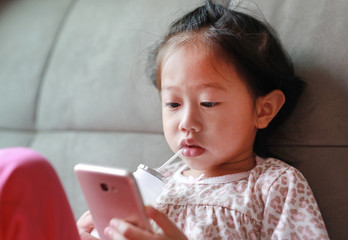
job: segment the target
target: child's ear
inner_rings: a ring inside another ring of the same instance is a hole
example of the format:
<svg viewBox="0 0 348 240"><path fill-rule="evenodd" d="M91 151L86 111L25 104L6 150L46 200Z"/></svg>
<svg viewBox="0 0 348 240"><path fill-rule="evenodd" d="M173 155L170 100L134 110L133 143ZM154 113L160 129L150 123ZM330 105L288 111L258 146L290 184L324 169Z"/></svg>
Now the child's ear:
<svg viewBox="0 0 348 240"><path fill-rule="evenodd" d="M285 97L284 93L280 90L274 90L272 91L266 95L258 98L257 101L256 111L257 117L256 126L259 130L260 129L266 128L271 121L276 115L279 111L285 102Z"/></svg>

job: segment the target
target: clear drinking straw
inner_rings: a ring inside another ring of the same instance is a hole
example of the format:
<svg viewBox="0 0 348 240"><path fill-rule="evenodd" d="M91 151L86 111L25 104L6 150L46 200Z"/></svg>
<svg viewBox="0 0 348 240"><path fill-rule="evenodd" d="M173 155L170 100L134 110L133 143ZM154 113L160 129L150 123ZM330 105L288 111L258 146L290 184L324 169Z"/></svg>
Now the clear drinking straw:
<svg viewBox="0 0 348 240"><path fill-rule="evenodd" d="M171 163L173 161L182 153L183 149L183 148L181 149L176 153L161 166L156 170L159 171L164 167Z"/></svg>

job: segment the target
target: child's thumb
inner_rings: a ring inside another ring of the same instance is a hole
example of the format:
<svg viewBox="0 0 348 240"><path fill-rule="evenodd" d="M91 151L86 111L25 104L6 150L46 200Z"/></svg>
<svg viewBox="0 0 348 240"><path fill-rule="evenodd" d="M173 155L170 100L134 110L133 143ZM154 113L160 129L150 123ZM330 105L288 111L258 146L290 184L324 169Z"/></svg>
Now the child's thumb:
<svg viewBox="0 0 348 240"><path fill-rule="evenodd" d="M168 236L169 237L173 237L176 239L187 239L186 237L168 217L167 215L159 211L153 207L151 206L146 206L145 209L146 214L149 218L154 220L159 227L163 230L164 234Z"/></svg>

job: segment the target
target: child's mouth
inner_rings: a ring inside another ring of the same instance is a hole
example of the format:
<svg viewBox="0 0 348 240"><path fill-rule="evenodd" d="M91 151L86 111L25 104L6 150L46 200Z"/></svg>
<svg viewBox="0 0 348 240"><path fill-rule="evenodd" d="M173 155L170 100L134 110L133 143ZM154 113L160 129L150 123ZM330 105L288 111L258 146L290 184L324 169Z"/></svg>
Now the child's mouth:
<svg viewBox="0 0 348 240"><path fill-rule="evenodd" d="M200 146L194 145L190 145L185 147L192 148L202 148Z"/></svg>
<svg viewBox="0 0 348 240"><path fill-rule="evenodd" d="M182 151L183 156L190 157L197 157L202 154L205 150L201 147L197 145L186 145L188 146L184 146L183 153Z"/></svg>

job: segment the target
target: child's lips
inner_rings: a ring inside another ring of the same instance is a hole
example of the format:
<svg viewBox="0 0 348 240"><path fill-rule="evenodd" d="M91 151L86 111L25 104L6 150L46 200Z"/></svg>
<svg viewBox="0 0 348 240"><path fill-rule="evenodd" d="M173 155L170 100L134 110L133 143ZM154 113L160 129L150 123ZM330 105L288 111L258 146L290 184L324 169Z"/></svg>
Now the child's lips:
<svg viewBox="0 0 348 240"><path fill-rule="evenodd" d="M204 148L194 145L189 145L191 146L185 146L182 153L184 155L182 156L191 157L196 157L200 155L205 151Z"/></svg>
<svg viewBox="0 0 348 240"><path fill-rule="evenodd" d="M205 150L205 149L197 144L194 141L190 140L186 140L188 139L184 140L183 140L180 145L183 150L182 155L188 157L196 157L202 154Z"/></svg>

